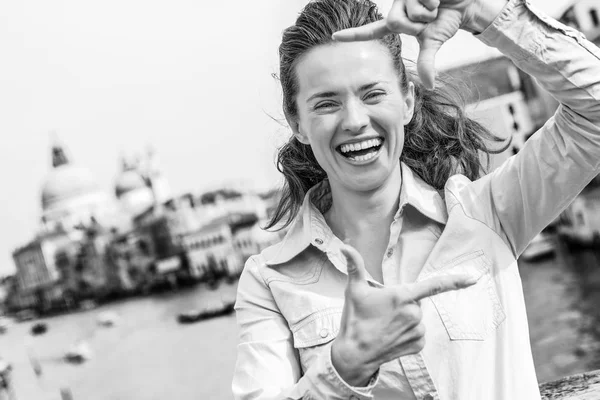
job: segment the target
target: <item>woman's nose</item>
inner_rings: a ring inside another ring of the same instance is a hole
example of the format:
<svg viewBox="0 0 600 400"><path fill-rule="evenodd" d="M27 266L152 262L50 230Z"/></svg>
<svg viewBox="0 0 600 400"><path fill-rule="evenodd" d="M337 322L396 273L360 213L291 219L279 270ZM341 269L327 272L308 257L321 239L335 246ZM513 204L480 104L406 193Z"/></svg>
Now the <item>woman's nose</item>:
<svg viewBox="0 0 600 400"><path fill-rule="evenodd" d="M361 132L368 124L369 119L366 108L358 102L351 101L346 104L344 111L341 129L355 133Z"/></svg>

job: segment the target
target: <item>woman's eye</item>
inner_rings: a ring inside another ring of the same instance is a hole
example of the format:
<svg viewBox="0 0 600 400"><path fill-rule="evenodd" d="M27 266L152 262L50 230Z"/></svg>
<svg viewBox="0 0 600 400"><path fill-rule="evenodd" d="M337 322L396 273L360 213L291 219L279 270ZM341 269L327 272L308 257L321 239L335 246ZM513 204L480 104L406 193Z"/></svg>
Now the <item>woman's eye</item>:
<svg viewBox="0 0 600 400"><path fill-rule="evenodd" d="M380 98L385 95L385 92L381 91L374 91L366 94L367 95L363 98L366 100L375 100Z"/></svg>
<svg viewBox="0 0 600 400"><path fill-rule="evenodd" d="M332 108L335 107L335 103L331 102L320 102L322 103L318 103L314 108L316 110L327 110Z"/></svg>

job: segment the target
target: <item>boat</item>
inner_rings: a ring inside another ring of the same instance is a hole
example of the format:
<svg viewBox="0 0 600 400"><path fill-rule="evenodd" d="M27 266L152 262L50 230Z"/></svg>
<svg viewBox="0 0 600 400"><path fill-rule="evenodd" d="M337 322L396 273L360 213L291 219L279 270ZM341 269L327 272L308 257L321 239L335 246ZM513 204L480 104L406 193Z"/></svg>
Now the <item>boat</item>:
<svg viewBox="0 0 600 400"><path fill-rule="evenodd" d="M67 351L64 356L65 360L70 363L79 364L91 359L92 354L91 349L86 342L79 342L70 347Z"/></svg>
<svg viewBox="0 0 600 400"><path fill-rule="evenodd" d="M551 256L555 255L556 249L555 243L552 237L548 233L542 232L537 235L534 238L522 253L519 258L525 261L534 261L542 258Z"/></svg>
<svg viewBox="0 0 600 400"><path fill-rule="evenodd" d="M97 317L97 321L98 325L105 327L110 327L114 326L117 322L118 320L118 316L115 312L109 311L105 311L100 313L99 313Z"/></svg>
<svg viewBox="0 0 600 400"><path fill-rule="evenodd" d="M12 322L9 318L1 316L0 317L0 334L2 334L6 332L12 324Z"/></svg>
<svg viewBox="0 0 600 400"><path fill-rule="evenodd" d="M31 328L31 335L41 335L46 333L48 329L48 325L44 322L39 322L34 324Z"/></svg>
<svg viewBox="0 0 600 400"><path fill-rule="evenodd" d="M595 247L600 246L600 179L594 179L573 201L563 212L560 217L560 221L557 227L557 233L564 243L569 247Z"/></svg>
<svg viewBox="0 0 600 400"><path fill-rule="evenodd" d="M234 301L226 301L223 300L211 303L207 303L203 308L195 308L178 314L177 320L181 323L192 323L219 316L229 314L234 311Z"/></svg>

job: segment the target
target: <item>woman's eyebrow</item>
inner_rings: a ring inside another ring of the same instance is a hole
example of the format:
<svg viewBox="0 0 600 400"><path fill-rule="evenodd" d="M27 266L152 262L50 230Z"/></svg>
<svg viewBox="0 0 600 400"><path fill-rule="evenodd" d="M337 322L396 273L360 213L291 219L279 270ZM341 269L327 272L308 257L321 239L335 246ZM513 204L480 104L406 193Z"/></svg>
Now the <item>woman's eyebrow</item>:
<svg viewBox="0 0 600 400"><path fill-rule="evenodd" d="M307 102L310 102L312 100L320 98L327 98L334 97L338 95L338 92L332 91L326 91L322 92L319 92L315 94L314 94L307 99ZM360 86L359 89L360 92L368 90L374 87L380 83L382 83L378 81L374 82L373 82Z"/></svg>
<svg viewBox="0 0 600 400"><path fill-rule="evenodd" d="M327 98L334 97L339 93L332 91L327 91L325 92L320 92L315 94L311 96L307 99L307 102L310 102L312 100L319 98Z"/></svg>

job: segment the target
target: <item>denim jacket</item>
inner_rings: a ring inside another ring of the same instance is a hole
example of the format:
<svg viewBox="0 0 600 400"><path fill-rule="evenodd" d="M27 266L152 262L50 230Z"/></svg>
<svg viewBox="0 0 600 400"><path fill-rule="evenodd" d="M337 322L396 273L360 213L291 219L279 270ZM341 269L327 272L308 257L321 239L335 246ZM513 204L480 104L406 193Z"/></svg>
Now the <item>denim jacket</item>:
<svg viewBox="0 0 600 400"><path fill-rule="evenodd" d="M575 31L535 10L526 0L511 0L489 28L477 36L485 43L498 49L523 70L531 75L561 103L556 114L527 141L523 149L491 173L473 182L461 175L451 176L442 192L435 191L403 164L400 205L390 229L390 243L383 262L383 285L423 280L433 276L461 272L480 278L476 284L466 289L439 294L421 301L427 343L422 351L384 364L367 387L353 387L344 382L332 366L329 349L339 330L347 278L345 261L339 250L341 240L332 234L323 217L328 198L326 181L310 190L300 212L283 241L248 259L239 283L236 310L240 333L238 356L233 379L233 392L236 399L351 399L528 400L540 398L530 347L526 312L516 259L535 235L556 217L600 170L600 50Z"/></svg>

